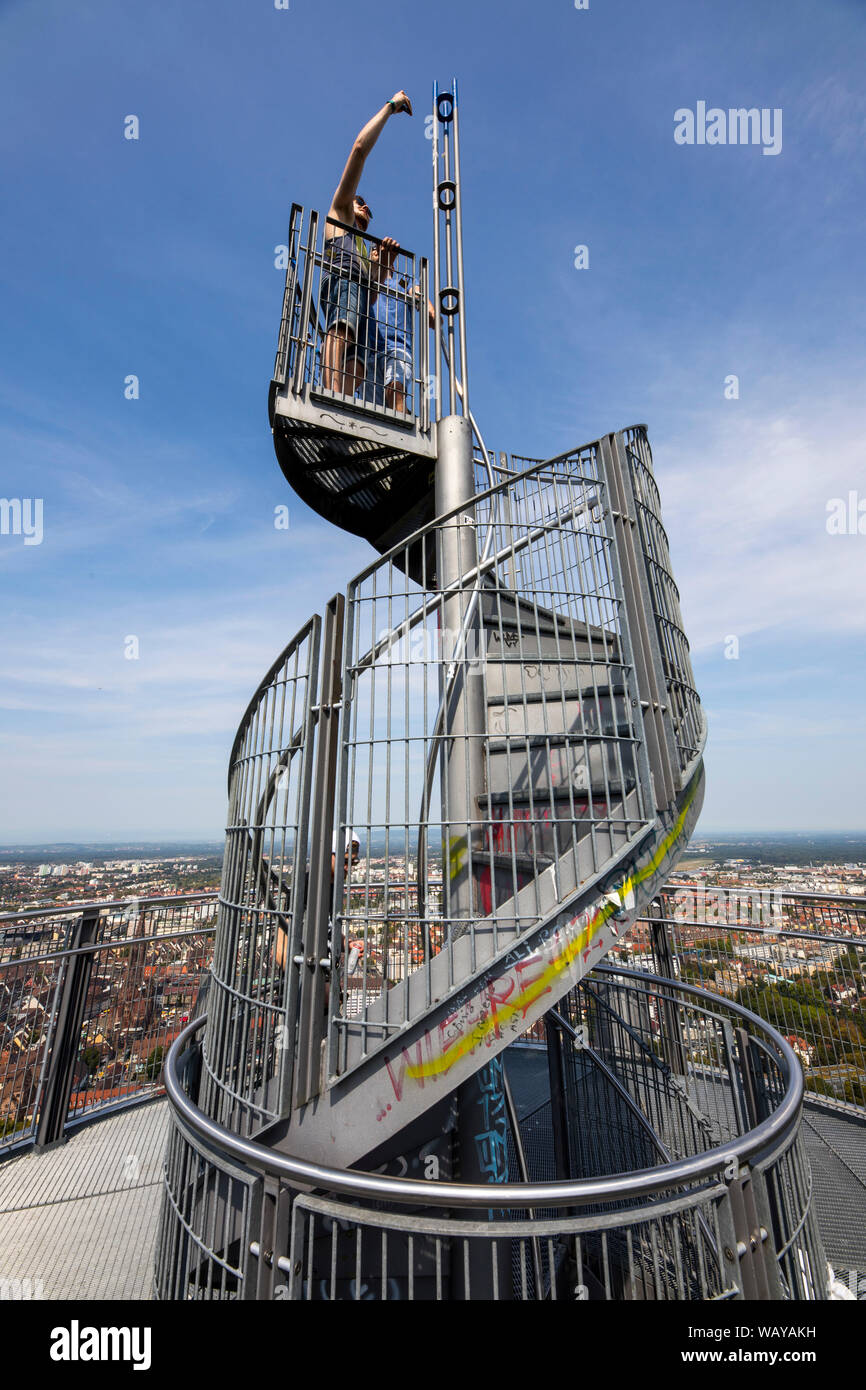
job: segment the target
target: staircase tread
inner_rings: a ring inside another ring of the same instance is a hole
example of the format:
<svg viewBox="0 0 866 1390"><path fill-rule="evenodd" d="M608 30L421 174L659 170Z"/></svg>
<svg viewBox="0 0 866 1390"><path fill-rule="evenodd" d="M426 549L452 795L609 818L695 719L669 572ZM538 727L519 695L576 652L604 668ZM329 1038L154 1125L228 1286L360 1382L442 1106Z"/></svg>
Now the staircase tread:
<svg viewBox="0 0 866 1390"><path fill-rule="evenodd" d="M577 787L565 786L544 790L525 789L502 792L485 793L478 797L479 804L486 803L491 806L510 804L524 806L533 801L539 806L551 801L585 801L589 795L602 798L608 793L619 798L633 789L634 782L626 782L624 791L620 783L611 780L606 787L604 784L595 784L589 787Z"/></svg>
<svg viewBox="0 0 866 1390"><path fill-rule="evenodd" d="M566 746L585 742L597 746L610 739L619 743L637 741L637 737L628 725L621 725L617 730L601 731L589 731L577 729L544 733L527 733L511 732L497 733L495 737L487 738L487 748L489 753L504 752L515 752L515 743L521 746L528 744L530 748L543 748L551 746Z"/></svg>
<svg viewBox="0 0 866 1390"><path fill-rule="evenodd" d="M547 690L530 690L513 695L488 693L487 700L488 705L499 705L515 703L533 704L538 703L560 703L564 700L582 700L591 699L601 695L610 696L620 696L628 694L626 688L622 686L597 685L571 689ZM520 661L509 663L506 658L506 664L522 665ZM497 660L496 665L502 664Z"/></svg>

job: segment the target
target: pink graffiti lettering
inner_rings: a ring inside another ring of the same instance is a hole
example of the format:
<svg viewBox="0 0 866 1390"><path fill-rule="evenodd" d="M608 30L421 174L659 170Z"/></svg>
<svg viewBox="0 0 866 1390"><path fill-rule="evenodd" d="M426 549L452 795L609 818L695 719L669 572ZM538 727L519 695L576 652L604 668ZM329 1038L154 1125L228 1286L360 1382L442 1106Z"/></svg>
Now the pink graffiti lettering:
<svg viewBox="0 0 866 1390"><path fill-rule="evenodd" d="M397 1101L401 1102L406 1073L409 1065L421 1069L423 1061L422 1044L429 1039L429 1034L425 1034L423 1038L414 1045L415 1057L409 1056L406 1048L402 1049L398 1071L396 1075L392 1067L390 1058L385 1057L385 1065ZM419 1078L418 1084L423 1088L424 1080L423 1073Z"/></svg>

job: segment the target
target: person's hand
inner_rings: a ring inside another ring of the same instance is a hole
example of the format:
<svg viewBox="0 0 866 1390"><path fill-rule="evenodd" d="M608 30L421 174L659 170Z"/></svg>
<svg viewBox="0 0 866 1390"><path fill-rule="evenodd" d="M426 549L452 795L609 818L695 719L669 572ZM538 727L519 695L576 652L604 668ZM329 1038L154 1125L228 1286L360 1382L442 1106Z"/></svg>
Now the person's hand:
<svg viewBox="0 0 866 1390"><path fill-rule="evenodd" d="M399 248L399 243L391 238L387 237L382 239L379 250L379 259L381 270L385 276L389 275L396 259Z"/></svg>
<svg viewBox="0 0 866 1390"><path fill-rule="evenodd" d="M395 93L391 99L394 109L394 113L405 111L409 115L413 114L411 102L406 93L402 89Z"/></svg>
<svg viewBox="0 0 866 1390"><path fill-rule="evenodd" d="M428 320L430 328L435 327L435 311L431 301L428 298ZM416 303L416 305L420 305L421 288L417 281L413 287L413 292Z"/></svg>

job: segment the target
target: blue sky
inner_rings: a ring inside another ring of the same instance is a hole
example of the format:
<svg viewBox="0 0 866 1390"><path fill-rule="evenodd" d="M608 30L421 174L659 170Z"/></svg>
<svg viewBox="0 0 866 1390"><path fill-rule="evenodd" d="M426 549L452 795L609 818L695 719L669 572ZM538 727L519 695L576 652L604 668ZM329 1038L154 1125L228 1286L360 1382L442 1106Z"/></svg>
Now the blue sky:
<svg viewBox="0 0 866 1390"><path fill-rule="evenodd" d="M858 0L733 0L716 6L687 0L594 0L581 12L569 1L408 4L254 0L183 0L178 4L0 0L0 128L5 206L0 224L0 496L44 499L43 544L1 535L0 841L220 835L225 816L225 765L235 727L259 678L294 631L372 555L365 543L335 532L288 491L274 459L266 412L283 280L273 261L293 200L325 209L357 128L400 86L413 96L417 115L390 122L362 180L377 232L430 253L430 168L423 126L433 80L460 82L468 325L473 409L491 447L541 457L637 421L647 422L699 688L711 721L703 829L863 829L866 535L828 535L827 501L866 491L866 188L866 7ZM675 110L708 106L782 108L782 152L770 157L757 146L678 146L673 139ZM290 530L273 529L274 506L290 504ZM127 114L140 117L140 140L122 138ZM140 400L124 400L124 377L140 377ZM589 246L589 269L574 269L575 245ZM126 636L139 637L140 660L124 659ZM739 376L739 400L724 399L727 375ZM724 658L728 636L739 637L739 659Z"/></svg>

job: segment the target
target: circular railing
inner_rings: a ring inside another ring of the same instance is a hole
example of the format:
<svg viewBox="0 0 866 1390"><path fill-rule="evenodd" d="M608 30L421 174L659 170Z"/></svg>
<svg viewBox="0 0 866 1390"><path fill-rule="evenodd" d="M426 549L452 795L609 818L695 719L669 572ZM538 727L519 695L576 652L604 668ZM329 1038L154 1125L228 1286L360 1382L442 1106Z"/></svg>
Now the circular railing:
<svg viewBox="0 0 866 1390"><path fill-rule="evenodd" d="M825 1264L812 1210L810 1177L798 1136L804 1083L800 1066L785 1040L749 1010L690 985L603 966L560 1004L556 1018L566 1040L589 1036L586 1046L567 1049L566 1086L575 1130L588 1129L589 1106L611 1152L646 1160L641 1168L572 1178L485 1186L338 1169L299 1159L227 1130L197 1108L182 1072L202 1018L190 1024L172 1048L164 1073L174 1121L169 1143L154 1292L159 1298L422 1299L720 1299L742 1297L812 1299L825 1297ZM522 1162L514 1166L532 1176L518 1128L511 1141ZM594 1160L586 1153L577 1156L585 1171Z"/></svg>

